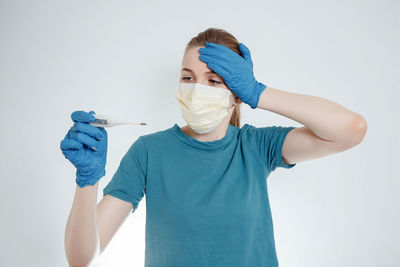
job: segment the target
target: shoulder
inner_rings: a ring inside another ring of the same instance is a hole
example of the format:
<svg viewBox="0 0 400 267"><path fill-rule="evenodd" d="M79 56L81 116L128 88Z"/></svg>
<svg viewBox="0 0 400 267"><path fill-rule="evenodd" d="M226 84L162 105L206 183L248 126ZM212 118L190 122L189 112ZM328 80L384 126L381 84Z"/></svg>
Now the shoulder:
<svg viewBox="0 0 400 267"><path fill-rule="evenodd" d="M140 143L140 145L145 146L157 145L165 142L167 140L166 139L170 138L173 128L174 127L171 127L169 128L142 135L141 134L135 142Z"/></svg>
<svg viewBox="0 0 400 267"><path fill-rule="evenodd" d="M270 126L257 127L253 125L248 124L244 124L240 129L240 133L242 140L250 142L264 142L271 141L285 137L288 132L297 127L291 126L278 126L274 125Z"/></svg>
<svg viewBox="0 0 400 267"><path fill-rule="evenodd" d="M275 125L269 126L256 127L256 126L249 124L245 123L240 129L241 134L251 134L264 133L268 133L283 132L297 127L291 126L279 126Z"/></svg>
<svg viewBox="0 0 400 267"><path fill-rule="evenodd" d="M279 127L277 126L273 126L257 127L253 125L245 123L240 129L240 135L244 138L250 137L262 134L268 133L268 132L273 130L275 127Z"/></svg>

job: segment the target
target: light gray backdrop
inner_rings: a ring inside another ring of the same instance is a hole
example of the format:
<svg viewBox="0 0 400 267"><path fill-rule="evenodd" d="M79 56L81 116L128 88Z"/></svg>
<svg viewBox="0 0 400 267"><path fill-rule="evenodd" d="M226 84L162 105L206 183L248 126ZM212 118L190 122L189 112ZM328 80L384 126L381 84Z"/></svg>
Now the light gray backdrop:
<svg viewBox="0 0 400 267"><path fill-rule="evenodd" d="M368 131L361 145L341 153L299 164L291 170L279 169L272 173L268 181L278 257L281 267L345 267L400 266L399 209L400 177L398 173L399 92L400 2L384 0L370 1L157 1L22 1L0 0L0 96L1 126L0 137L1 195L1 213L0 266L67 266L64 249L64 233L75 190L75 168L61 153L59 144L72 124L70 114L77 109L147 122L148 126L123 126L109 129L109 150L105 177L101 178L98 202L102 197L102 190L112 177L128 148L139 136L168 128L174 124L185 125L174 95L184 48L189 39L209 27L222 28L230 32L250 48L253 58L255 75L258 80L278 89L327 98L361 114L368 122ZM95 266L143 266L144 255L145 197L138 210L127 219ZM265 110L253 110L243 105L242 122L257 126L284 125L302 126L295 121Z"/></svg>

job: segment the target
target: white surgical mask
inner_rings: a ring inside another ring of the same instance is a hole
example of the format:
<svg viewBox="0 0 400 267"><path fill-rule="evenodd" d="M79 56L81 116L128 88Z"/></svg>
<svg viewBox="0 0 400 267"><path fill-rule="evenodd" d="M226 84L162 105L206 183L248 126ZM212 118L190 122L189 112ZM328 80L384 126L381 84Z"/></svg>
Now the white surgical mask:
<svg viewBox="0 0 400 267"><path fill-rule="evenodd" d="M185 83L179 82L178 86L178 90L175 95L175 97L178 101L181 107L181 111L184 119L193 130L199 134L204 134L213 131L222 122L225 117L231 113L235 106L233 106L228 112L229 102L229 98L232 93L230 90L205 85L198 83Z"/></svg>

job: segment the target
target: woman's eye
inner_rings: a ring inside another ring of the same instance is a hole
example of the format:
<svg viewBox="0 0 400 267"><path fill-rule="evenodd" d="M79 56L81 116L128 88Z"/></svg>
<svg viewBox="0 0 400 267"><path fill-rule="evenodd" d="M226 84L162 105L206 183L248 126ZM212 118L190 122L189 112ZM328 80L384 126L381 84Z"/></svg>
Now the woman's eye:
<svg viewBox="0 0 400 267"><path fill-rule="evenodd" d="M222 82L211 79L210 82L214 84L222 84ZM189 80L193 77L185 76L187 77L182 77L182 80Z"/></svg>
<svg viewBox="0 0 400 267"><path fill-rule="evenodd" d="M222 82L217 81L213 80L209 80L212 82L216 84L221 84Z"/></svg>

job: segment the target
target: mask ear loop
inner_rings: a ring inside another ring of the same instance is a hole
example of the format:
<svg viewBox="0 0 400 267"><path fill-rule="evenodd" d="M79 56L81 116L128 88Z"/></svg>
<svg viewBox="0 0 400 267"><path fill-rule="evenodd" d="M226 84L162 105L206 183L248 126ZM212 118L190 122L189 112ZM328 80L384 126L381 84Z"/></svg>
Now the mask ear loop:
<svg viewBox="0 0 400 267"><path fill-rule="evenodd" d="M237 104L236 102L232 103L234 104L231 108L229 112L227 113L230 114L231 113Z"/></svg>

